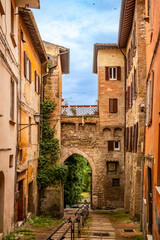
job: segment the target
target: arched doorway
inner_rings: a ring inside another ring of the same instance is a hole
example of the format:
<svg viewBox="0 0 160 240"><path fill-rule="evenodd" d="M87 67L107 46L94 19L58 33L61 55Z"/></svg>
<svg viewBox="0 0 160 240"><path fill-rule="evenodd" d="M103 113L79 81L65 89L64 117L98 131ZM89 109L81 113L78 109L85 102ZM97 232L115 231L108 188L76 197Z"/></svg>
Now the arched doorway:
<svg viewBox="0 0 160 240"><path fill-rule="evenodd" d="M3 172L0 172L0 233L3 233L3 222L4 208L4 176Z"/></svg>
<svg viewBox="0 0 160 240"><path fill-rule="evenodd" d="M68 170L67 179L64 185L64 208L68 206L72 207L77 205L85 200L91 203L92 201L92 170L90 165L87 159L81 155L79 154L73 154L67 158L64 163L68 168Z"/></svg>

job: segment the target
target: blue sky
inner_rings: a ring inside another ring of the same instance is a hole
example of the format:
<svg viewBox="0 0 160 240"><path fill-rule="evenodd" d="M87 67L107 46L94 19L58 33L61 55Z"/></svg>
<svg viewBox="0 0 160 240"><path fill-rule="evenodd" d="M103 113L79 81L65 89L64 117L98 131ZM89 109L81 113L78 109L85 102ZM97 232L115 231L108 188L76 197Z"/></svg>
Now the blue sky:
<svg viewBox="0 0 160 240"><path fill-rule="evenodd" d="M93 57L93 47L94 43L98 43L117 42L118 34L119 20L121 0L48 0L40 0L41 10L33 10L42 39L65 47L70 49L70 74L63 75L63 98L71 104L75 104L79 105L84 104L95 104L97 99L97 75L92 73Z"/></svg>

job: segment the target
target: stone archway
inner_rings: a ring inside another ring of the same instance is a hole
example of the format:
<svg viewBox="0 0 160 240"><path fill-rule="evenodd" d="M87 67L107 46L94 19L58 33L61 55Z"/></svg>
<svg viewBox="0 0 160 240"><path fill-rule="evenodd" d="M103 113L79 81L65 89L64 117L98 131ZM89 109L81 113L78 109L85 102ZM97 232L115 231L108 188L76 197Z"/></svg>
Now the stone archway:
<svg viewBox="0 0 160 240"><path fill-rule="evenodd" d="M66 163L64 162L71 157L76 154L81 156L85 158L88 162L91 168L91 171L87 173L90 175L90 194L88 195L90 195L89 199L90 197L90 206L92 210L92 188L93 184L92 179L92 174L93 168L95 171L95 167L91 157L87 155L87 154L82 151L77 149L78 150L74 150L72 149L71 151L67 151L67 153L62 156L61 161L62 163ZM63 201L64 200L64 196L63 196ZM65 195L64 192L62 192L64 193L62 194Z"/></svg>
<svg viewBox="0 0 160 240"><path fill-rule="evenodd" d="M70 156L74 154L78 154L81 155L87 159L91 167L92 171L92 185L91 202L92 208L96 208L98 207L100 208L102 204L101 196L103 193L103 186L101 183L101 178L102 180L101 174L100 174L98 165L96 162L96 153L87 148L85 149L81 149L77 147L70 147L70 148L63 146L61 153L61 162L64 163L66 159ZM87 151L84 151L85 150Z"/></svg>
<svg viewBox="0 0 160 240"><path fill-rule="evenodd" d="M0 233L3 233L3 222L4 208L4 189L5 183L4 185L5 181L3 172L0 172Z"/></svg>

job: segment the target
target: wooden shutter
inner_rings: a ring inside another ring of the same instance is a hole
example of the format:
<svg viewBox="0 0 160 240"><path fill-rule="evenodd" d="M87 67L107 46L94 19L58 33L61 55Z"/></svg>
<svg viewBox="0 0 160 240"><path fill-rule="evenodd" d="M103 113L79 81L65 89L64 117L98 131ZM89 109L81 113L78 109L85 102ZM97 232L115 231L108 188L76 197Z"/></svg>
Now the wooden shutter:
<svg viewBox="0 0 160 240"><path fill-rule="evenodd" d="M130 127L130 132L129 145L129 151L132 152L132 127Z"/></svg>
<svg viewBox="0 0 160 240"><path fill-rule="evenodd" d="M27 77L27 55L25 51L24 52L24 76Z"/></svg>
<svg viewBox="0 0 160 240"><path fill-rule="evenodd" d="M131 101L130 98L130 94L131 96L130 91L130 86L128 86L128 108L130 108Z"/></svg>
<svg viewBox="0 0 160 240"><path fill-rule="evenodd" d="M35 90L37 93L37 87L36 83L37 79L37 74L35 70Z"/></svg>
<svg viewBox="0 0 160 240"><path fill-rule="evenodd" d="M133 104L133 80L131 83L131 108Z"/></svg>
<svg viewBox="0 0 160 240"><path fill-rule="evenodd" d="M130 150L129 149L129 127L127 127L126 141L126 151Z"/></svg>
<svg viewBox="0 0 160 240"><path fill-rule="evenodd" d="M109 113L113 113L113 99L109 99Z"/></svg>
<svg viewBox="0 0 160 240"><path fill-rule="evenodd" d="M134 50L136 50L136 20L134 23Z"/></svg>
<svg viewBox="0 0 160 240"><path fill-rule="evenodd" d="M109 99L109 113L117 113L118 111L118 100L116 99Z"/></svg>
<svg viewBox="0 0 160 240"><path fill-rule="evenodd" d="M116 113L118 112L118 100L117 99L113 99L113 112Z"/></svg>
<svg viewBox="0 0 160 240"><path fill-rule="evenodd" d="M109 80L109 67L105 67L105 80Z"/></svg>
<svg viewBox="0 0 160 240"><path fill-rule="evenodd" d="M113 144L115 143L112 141L108 141L108 151L113 151L114 147Z"/></svg>
<svg viewBox="0 0 160 240"><path fill-rule="evenodd" d="M153 92L154 78L154 71L152 71L151 74L151 79L150 88L149 103L149 122L147 123L151 124L152 122L152 116L153 102Z"/></svg>
<svg viewBox="0 0 160 240"><path fill-rule="evenodd" d="M121 80L121 67L119 65L117 68L117 80Z"/></svg>
<svg viewBox="0 0 160 240"><path fill-rule="evenodd" d="M134 152L137 152L137 148L138 138L138 121L135 125L135 141Z"/></svg>
<svg viewBox="0 0 160 240"><path fill-rule="evenodd" d="M29 81L31 84L31 61L29 59Z"/></svg>
<svg viewBox="0 0 160 240"><path fill-rule="evenodd" d="M125 101L126 111L128 111L128 91L126 91L125 94Z"/></svg>
<svg viewBox="0 0 160 240"><path fill-rule="evenodd" d="M40 78L38 74L38 93L39 95L41 91L40 86L41 88L40 83Z"/></svg>

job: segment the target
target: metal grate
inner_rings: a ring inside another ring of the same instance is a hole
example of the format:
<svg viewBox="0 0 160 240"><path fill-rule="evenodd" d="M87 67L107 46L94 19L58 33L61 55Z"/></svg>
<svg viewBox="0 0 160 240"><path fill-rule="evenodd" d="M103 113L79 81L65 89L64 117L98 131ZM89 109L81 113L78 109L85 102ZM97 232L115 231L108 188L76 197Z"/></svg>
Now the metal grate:
<svg viewBox="0 0 160 240"><path fill-rule="evenodd" d="M93 236L102 236L100 237L105 236L110 236L110 234L108 233L95 232L95 233L90 234Z"/></svg>
<svg viewBox="0 0 160 240"><path fill-rule="evenodd" d="M135 231L132 229L124 229L123 231L128 233L133 232Z"/></svg>
<svg viewBox="0 0 160 240"><path fill-rule="evenodd" d="M98 110L98 106L96 105L69 105L71 106L65 105L67 106L62 106L61 110L61 114L64 116L93 116L98 117L99 113Z"/></svg>

